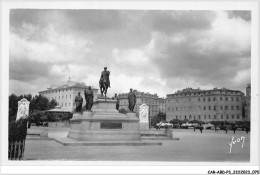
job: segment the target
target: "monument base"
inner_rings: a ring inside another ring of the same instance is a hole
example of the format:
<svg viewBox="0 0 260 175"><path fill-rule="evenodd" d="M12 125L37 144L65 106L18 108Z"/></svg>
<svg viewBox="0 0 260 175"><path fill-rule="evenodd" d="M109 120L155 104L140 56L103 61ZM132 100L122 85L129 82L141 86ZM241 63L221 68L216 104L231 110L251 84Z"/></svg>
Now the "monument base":
<svg viewBox="0 0 260 175"><path fill-rule="evenodd" d="M74 114L72 119L70 121L71 125L71 129L69 132L67 137L73 139L80 141L140 141L141 139L139 125L139 120L136 116L123 114L119 113L116 109L116 100L106 99L99 99L94 102L92 110L94 112L84 111L83 114L78 113Z"/></svg>
<svg viewBox="0 0 260 175"><path fill-rule="evenodd" d="M149 125L149 123L139 123L140 127L140 130L150 130Z"/></svg>

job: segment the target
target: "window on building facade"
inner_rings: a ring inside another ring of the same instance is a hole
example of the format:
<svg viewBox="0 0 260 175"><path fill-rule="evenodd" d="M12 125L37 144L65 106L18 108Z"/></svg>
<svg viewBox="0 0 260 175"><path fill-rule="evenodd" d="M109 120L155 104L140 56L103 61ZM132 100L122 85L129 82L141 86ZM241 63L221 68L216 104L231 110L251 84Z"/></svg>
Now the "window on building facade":
<svg viewBox="0 0 260 175"><path fill-rule="evenodd" d="M199 114L198 117L199 121L201 118L201 116Z"/></svg>
<svg viewBox="0 0 260 175"><path fill-rule="evenodd" d="M211 119L211 115L208 115L209 119Z"/></svg>
<svg viewBox="0 0 260 175"><path fill-rule="evenodd" d="M63 107L63 103L61 103L62 108Z"/></svg>
<svg viewBox="0 0 260 175"><path fill-rule="evenodd" d="M223 119L223 115L221 115L221 119Z"/></svg>
<svg viewBox="0 0 260 175"><path fill-rule="evenodd" d="M200 102L200 98L198 98L198 102Z"/></svg>
<svg viewBox="0 0 260 175"><path fill-rule="evenodd" d="M225 97L225 100L228 101L228 97Z"/></svg>
<svg viewBox="0 0 260 175"><path fill-rule="evenodd" d="M227 113L226 118L227 119L229 119L229 115Z"/></svg>
<svg viewBox="0 0 260 175"><path fill-rule="evenodd" d="M192 118L192 116L190 114L189 117L190 121Z"/></svg>
<svg viewBox="0 0 260 175"><path fill-rule="evenodd" d="M201 110L201 106L199 106L199 110Z"/></svg>
<svg viewBox="0 0 260 175"><path fill-rule="evenodd" d="M66 94L66 98L67 100L67 96Z"/></svg>
<svg viewBox="0 0 260 175"><path fill-rule="evenodd" d="M196 116L194 116L194 121L196 118Z"/></svg>
<svg viewBox="0 0 260 175"><path fill-rule="evenodd" d="M232 119L234 119L234 114L232 114Z"/></svg>
<svg viewBox="0 0 260 175"><path fill-rule="evenodd" d="M204 96L203 101L205 101L205 97Z"/></svg>
<svg viewBox="0 0 260 175"><path fill-rule="evenodd" d="M206 119L206 115L204 115L204 119Z"/></svg>
<svg viewBox="0 0 260 175"><path fill-rule="evenodd" d="M223 110L223 106L220 106L220 110Z"/></svg>
<svg viewBox="0 0 260 175"><path fill-rule="evenodd" d="M240 117L238 113L237 115L237 119L240 119Z"/></svg>
<svg viewBox="0 0 260 175"><path fill-rule="evenodd" d="M225 110L228 110L228 106L225 106Z"/></svg>
<svg viewBox="0 0 260 175"><path fill-rule="evenodd" d="M178 119L178 116L176 114L176 119Z"/></svg>
<svg viewBox="0 0 260 175"><path fill-rule="evenodd" d="M236 97L236 101L239 101L239 97Z"/></svg>
<svg viewBox="0 0 260 175"><path fill-rule="evenodd" d="M67 107L67 103L65 103L65 107Z"/></svg>
<svg viewBox="0 0 260 175"><path fill-rule="evenodd" d="M176 107L176 111L178 111L178 107Z"/></svg>
<svg viewBox="0 0 260 175"><path fill-rule="evenodd" d="M211 106L208 106L208 109L211 110Z"/></svg>
<svg viewBox="0 0 260 175"><path fill-rule="evenodd" d="M213 101L216 101L216 97L213 97Z"/></svg>
<svg viewBox="0 0 260 175"><path fill-rule="evenodd" d="M222 97L220 97L220 101L222 101Z"/></svg>
<svg viewBox="0 0 260 175"><path fill-rule="evenodd" d="M231 97L231 101L233 101L233 97Z"/></svg>
<svg viewBox="0 0 260 175"><path fill-rule="evenodd" d="M216 115L214 115L214 119L216 119Z"/></svg>
<svg viewBox="0 0 260 175"><path fill-rule="evenodd" d="M214 110L216 110L216 106L214 106Z"/></svg>
<svg viewBox="0 0 260 175"><path fill-rule="evenodd" d="M204 106L204 110L206 110L206 106Z"/></svg>
<svg viewBox="0 0 260 175"><path fill-rule="evenodd" d="M208 97L208 101L211 101L211 99L212 98Z"/></svg>
<svg viewBox="0 0 260 175"><path fill-rule="evenodd" d="M236 109L239 110L239 106L236 106Z"/></svg>

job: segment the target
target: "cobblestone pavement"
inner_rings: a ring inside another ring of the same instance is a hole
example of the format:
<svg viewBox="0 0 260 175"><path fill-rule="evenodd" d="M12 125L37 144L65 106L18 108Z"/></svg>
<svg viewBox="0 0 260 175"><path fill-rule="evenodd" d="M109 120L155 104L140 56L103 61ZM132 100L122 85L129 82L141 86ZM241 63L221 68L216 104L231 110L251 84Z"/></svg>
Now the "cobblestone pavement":
<svg viewBox="0 0 260 175"><path fill-rule="evenodd" d="M172 161L183 162L181 161L190 162L224 162L228 161L235 162L250 162L250 132L248 135L243 131L238 131L234 134L230 130L227 134L223 131L206 130L201 134L198 130L194 132L192 129L185 130L181 129L174 129L174 137L180 138L180 140L161 140L163 146L63 146L55 141L51 140L33 140L27 139L24 156L24 160L68 160L101 161ZM246 138L242 149L242 142L237 143L232 146L232 151L230 155L230 148L229 144L232 139L234 135L234 139L241 138L242 135ZM67 130L55 131L56 135L57 133L62 136L66 135ZM158 132L163 132L162 130Z"/></svg>

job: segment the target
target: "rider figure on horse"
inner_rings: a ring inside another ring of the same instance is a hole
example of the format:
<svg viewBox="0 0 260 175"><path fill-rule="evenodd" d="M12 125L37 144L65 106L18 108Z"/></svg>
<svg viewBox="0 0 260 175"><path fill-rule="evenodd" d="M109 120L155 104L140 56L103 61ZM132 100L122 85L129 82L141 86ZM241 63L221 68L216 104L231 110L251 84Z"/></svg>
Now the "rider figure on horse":
<svg viewBox="0 0 260 175"><path fill-rule="evenodd" d="M106 68L105 66L104 71L102 71L101 76L99 83L101 93L102 97L104 92L105 96L106 98L106 95L108 87L110 87L110 82L109 78L110 74L110 71L107 71L107 66Z"/></svg>
<svg viewBox="0 0 260 175"><path fill-rule="evenodd" d="M110 82L109 78L110 74L110 71L107 71L107 67L104 67L104 71L102 71L100 81L99 80L100 86L104 81L108 83L108 87L110 87Z"/></svg>

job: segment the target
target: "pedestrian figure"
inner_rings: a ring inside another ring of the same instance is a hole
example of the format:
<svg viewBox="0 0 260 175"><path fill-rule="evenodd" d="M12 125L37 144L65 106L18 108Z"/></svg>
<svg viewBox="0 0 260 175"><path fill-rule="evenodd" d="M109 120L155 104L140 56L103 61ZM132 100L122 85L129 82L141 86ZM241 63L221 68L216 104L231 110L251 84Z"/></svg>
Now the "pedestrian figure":
<svg viewBox="0 0 260 175"><path fill-rule="evenodd" d="M202 134L203 127L203 125L202 127L200 123L199 129Z"/></svg>
<svg viewBox="0 0 260 175"><path fill-rule="evenodd" d="M215 132L218 132L217 126L215 124Z"/></svg>
<svg viewBox="0 0 260 175"><path fill-rule="evenodd" d="M225 127L226 135L228 131L228 127L226 125Z"/></svg>
<svg viewBox="0 0 260 175"><path fill-rule="evenodd" d="M194 133L195 131L195 125L194 127Z"/></svg>
<svg viewBox="0 0 260 175"><path fill-rule="evenodd" d="M235 125L233 128L234 135L237 128Z"/></svg>
<svg viewBox="0 0 260 175"><path fill-rule="evenodd" d="M246 130L247 135L249 131L249 127L247 125L246 128L245 127Z"/></svg>

